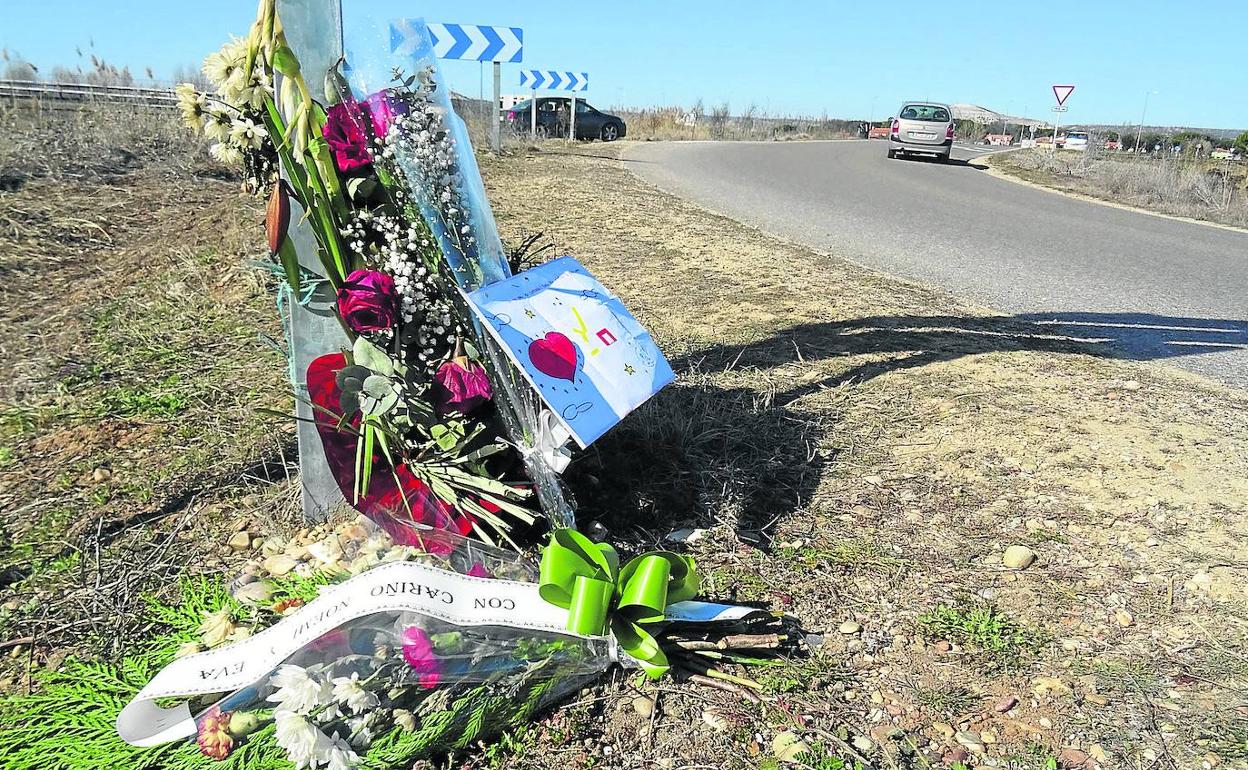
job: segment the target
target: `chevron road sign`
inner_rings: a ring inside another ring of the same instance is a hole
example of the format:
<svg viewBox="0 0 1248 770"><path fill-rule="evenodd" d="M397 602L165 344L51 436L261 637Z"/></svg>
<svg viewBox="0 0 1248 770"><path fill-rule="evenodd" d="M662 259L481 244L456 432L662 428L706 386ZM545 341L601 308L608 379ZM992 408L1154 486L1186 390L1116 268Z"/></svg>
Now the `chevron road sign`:
<svg viewBox="0 0 1248 770"><path fill-rule="evenodd" d="M589 78L587 73L583 72L528 70L522 70L520 74L520 86L535 90L543 90L584 91L588 89Z"/></svg>
<svg viewBox="0 0 1248 770"><path fill-rule="evenodd" d="M522 28L442 23L427 23L434 54L438 58L447 59L517 63L522 61L523 51L523 32ZM410 54L420 47L420 23L411 19L399 19L391 22L391 51L400 54Z"/></svg>

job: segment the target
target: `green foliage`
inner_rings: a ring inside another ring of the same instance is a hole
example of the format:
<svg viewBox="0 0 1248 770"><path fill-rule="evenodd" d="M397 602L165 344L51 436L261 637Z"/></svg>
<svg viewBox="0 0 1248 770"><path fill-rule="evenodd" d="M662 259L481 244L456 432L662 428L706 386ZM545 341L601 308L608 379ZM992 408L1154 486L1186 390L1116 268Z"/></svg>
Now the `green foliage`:
<svg viewBox="0 0 1248 770"><path fill-rule="evenodd" d="M300 600L306 603L311 601L317 597L321 587L331 582L331 576L321 572L315 572L306 578L292 572L280 578L271 579L272 589L270 596L270 604L291 600Z"/></svg>
<svg viewBox="0 0 1248 770"><path fill-rule="evenodd" d="M1020 626L991 605L961 603L956 606L941 605L917 618L919 625L929 634L975 647L1000 664L1007 666L1016 665L1024 655L1032 653L1044 642L1044 636L1040 633Z"/></svg>
<svg viewBox="0 0 1248 770"><path fill-rule="evenodd" d="M171 418L182 412L187 406L186 401L182 396L169 390L179 382L178 375L170 375L153 388L119 388L106 392L102 397L99 404L100 415L124 418L136 417L153 418Z"/></svg>
<svg viewBox="0 0 1248 770"><path fill-rule="evenodd" d="M815 770L862 770L861 764L857 763L851 765L831 753L821 744L812 743L810 751L798 755L795 759L801 766Z"/></svg>
<svg viewBox="0 0 1248 770"><path fill-rule="evenodd" d="M1248 156L1248 131L1245 131L1236 138L1233 144L1233 148L1237 150L1241 155Z"/></svg>

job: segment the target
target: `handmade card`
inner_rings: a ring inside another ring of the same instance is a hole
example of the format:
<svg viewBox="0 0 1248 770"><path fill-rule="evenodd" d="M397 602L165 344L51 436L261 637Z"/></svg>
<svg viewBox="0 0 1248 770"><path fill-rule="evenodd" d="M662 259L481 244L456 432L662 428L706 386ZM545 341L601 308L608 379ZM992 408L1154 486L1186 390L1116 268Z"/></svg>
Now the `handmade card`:
<svg viewBox="0 0 1248 770"><path fill-rule="evenodd" d="M672 370L646 330L631 315L618 298L591 276L574 258L566 256L474 291L468 297L483 323L583 449L588 446L638 406L674 379Z"/></svg>

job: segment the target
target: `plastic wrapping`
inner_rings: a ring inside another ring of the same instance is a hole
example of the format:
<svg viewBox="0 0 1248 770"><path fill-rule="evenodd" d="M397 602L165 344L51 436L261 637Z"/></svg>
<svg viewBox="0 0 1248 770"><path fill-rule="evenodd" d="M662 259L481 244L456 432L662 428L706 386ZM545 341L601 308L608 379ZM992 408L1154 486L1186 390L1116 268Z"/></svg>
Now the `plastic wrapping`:
<svg viewBox="0 0 1248 770"><path fill-rule="evenodd" d="M552 461L566 437L542 430L542 401L470 310L462 294L512 275L495 225L465 124L453 111L449 92L439 76L426 27L420 19L389 20L354 12L343 20L347 62L327 79L335 83L357 136L367 137L370 158L397 205L422 218L443 254L448 294L470 335L495 391L496 412L510 440L519 451L543 511L555 526L573 526L575 515Z"/></svg>
<svg viewBox="0 0 1248 770"><path fill-rule="evenodd" d="M368 551L380 556L355 576L327 564L328 571L345 579L321 588L317 598L280 618L279 622L231 644L177 660L153 679L117 719L121 737L137 746L194 739L203 755L222 760L241 750L265 756L279 750L297 767L386 767L472 742L528 720L535 710L583 686L616 661L615 644L610 636L581 636L566 631L567 613L539 597L535 567L530 560L444 532L430 532L422 551L394 544L385 534L366 528L367 536L342 549L345 563ZM169 708L169 698L183 701Z"/></svg>

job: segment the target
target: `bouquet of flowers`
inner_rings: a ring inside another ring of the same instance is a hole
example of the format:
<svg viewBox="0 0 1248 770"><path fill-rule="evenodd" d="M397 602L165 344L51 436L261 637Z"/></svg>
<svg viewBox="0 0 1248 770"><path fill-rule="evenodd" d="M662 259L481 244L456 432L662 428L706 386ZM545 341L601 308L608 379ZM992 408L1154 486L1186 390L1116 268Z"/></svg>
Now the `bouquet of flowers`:
<svg viewBox="0 0 1248 770"><path fill-rule="evenodd" d="M387 768L473 743L501 730L522 725L539 709L577 690L615 663L639 669L656 678L675 664L687 672L706 673L732 649L775 649L788 639L775 617L755 609L693 602L700 578L691 559L669 552L650 552L621 565L613 549L567 529L555 530L538 566L514 554L442 532L435 547L423 550L395 545L382 533L371 534L360 547L382 551L384 561L353 576L322 586L317 597L282 616L266 615L233 642L180 658L156 675L121 712L116 722L120 736L132 745L152 747L193 738L201 758L232 762L234 767L270 766L287 760L297 768Z"/></svg>
<svg viewBox="0 0 1248 770"><path fill-rule="evenodd" d="M510 530L536 522L535 498L556 525L572 524L572 512L546 453L538 451L541 402L473 316L463 293L510 276L508 261L496 231L463 124L454 113L431 60L388 69L386 83L372 84L379 66L356 63L347 79L343 60L324 75L327 104L317 103L275 12L274 0L263 0L249 37L232 41L206 61L205 72L218 88L211 96L180 86L178 98L187 122L217 140L210 151L217 159L242 165L248 189L267 192L268 246L294 297L325 281L335 293L337 316L352 343L350 349L315 360L306 374L313 414L329 465L347 501L400 537L419 526L447 529L489 541L508 540ZM302 269L288 232L293 202L298 203L315 236L321 276Z"/></svg>

